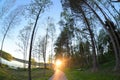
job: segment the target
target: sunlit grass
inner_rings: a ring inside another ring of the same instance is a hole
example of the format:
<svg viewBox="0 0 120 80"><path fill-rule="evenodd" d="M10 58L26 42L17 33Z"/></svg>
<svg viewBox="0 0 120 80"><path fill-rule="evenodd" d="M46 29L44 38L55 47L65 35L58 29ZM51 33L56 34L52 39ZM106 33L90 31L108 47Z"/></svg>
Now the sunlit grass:
<svg viewBox="0 0 120 80"><path fill-rule="evenodd" d="M19 69L15 70L11 69L5 69L7 68L1 69L0 67L0 80L28 80L28 71L24 69ZM47 80L52 76L54 71L49 69L44 70L46 69L32 69L32 80Z"/></svg>
<svg viewBox="0 0 120 80"><path fill-rule="evenodd" d="M0 80L18 80L12 75L11 75L10 71L5 70L7 69L1 68L0 69Z"/></svg>
<svg viewBox="0 0 120 80"><path fill-rule="evenodd" d="M32 80L48 80L53 74L53 70L45 69L47 70L43 69L33 69L31 73L32 73ZM15 70L11 72L13 72L13 76L14 74L17 78L17 79L21 80L25 79L26 80L28 79L28 71L27 70L23 70L17 71Z"/></svg>
<svg viewBox="0 0 120 80"><path fill-rule="evenodd" d="M82 71L74 69L69 69L65 71L66 77L67 75L68 80L120 80L120 75L118 74L113 73L109 72L111 73L107 72L101 72L101 71L93 73L94 72L86 71Z"/></svg>

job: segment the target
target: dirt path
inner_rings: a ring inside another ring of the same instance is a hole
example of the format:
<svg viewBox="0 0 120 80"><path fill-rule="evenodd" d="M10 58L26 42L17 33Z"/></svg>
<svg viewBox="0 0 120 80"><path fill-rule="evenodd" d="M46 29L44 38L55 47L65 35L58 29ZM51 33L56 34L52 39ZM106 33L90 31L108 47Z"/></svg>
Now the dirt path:
<svg viewBox="0 0 120 80"><path fill-rule="evenodd" d="M67 80L67 79L64 73L61 71L57 69L54 74L49 80Z"/></svg>

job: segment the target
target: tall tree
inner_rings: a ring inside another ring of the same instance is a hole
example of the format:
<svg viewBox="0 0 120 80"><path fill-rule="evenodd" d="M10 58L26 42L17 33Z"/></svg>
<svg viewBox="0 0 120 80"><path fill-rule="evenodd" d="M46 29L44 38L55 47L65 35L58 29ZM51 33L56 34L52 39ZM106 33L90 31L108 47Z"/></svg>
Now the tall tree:
<svg viewBox="0 0 120 80"><path fill-rule="evenodd" d="M98 66L98 63L97 63L96 51L95 51L94 35L93 35L93 32L90 26L91 26L90 22L89 22L88 17L86 16L86 14L84 10L87 9L87 7L84 7L84 9L83 8L82 6L84 6L84 4L83 1L80 1L78 0L74 2L73 0L69 0L69 5L70 5L71 9L75 13L83 15L83 20L85 23L86 26L87 26L88 31L90 35L90 38L91 38L91 44L92 44L92 54L93 54L93 71L97 71L97 69L98 67L97 66ZM63 1L63 5L64 5L64 1ZM63 7L65 7L63 6ZM86 11L87 12L87 11ZM88 14L88 13L87 14Z"/></svg>
<svg viewBox="0 0 120 80"><path fill-rule="evenodd" d="M34 47L34 50L33 50L36 55L37 53L37 58L40 64L41 61L43 56L41 55L43 55L43 51L41 50L45 50L42 48L44 48L43 43L44 45L44 40L45 39L41 38L41 36L39 36ZM39 67L40 69L40 65L39 63ZM41 57L41 56L42 56L42 57Z"/></svg>
<svg viewBox="0 0 120 80"><path fill-rule="evenodd" d="M16 1L17 0L10 0L12 1L8 0L4 0L0 7L0 20L3 16L4 18L4 15L8 13L8 11L10 11L14 5Z"/></svg>
<svg viewBox="0 0 120 80"><path fill-rule="evenodd" d="M19 42L18 44L17 42L17 44L20 49L19 50L23 55L23 60L26 61L27 55L28 51L27 53L28 49L30 38L31 31L32 23L29 23L27 27L26 25L22 30L21 29L18 36ZM24 61L23 66L25 69L26 67L26 63Z"/></svg>
<svg viewBox="0 0 120 80"><path fill-rule="evenodd" d="M111 0L109 1L116 2L120 2L120 0Z"/></svg>
<svg viewBox="0 0 120 80"><path fill-rule="evenodd" d="M45 70L47 68L46 63L46 55L47 51L48 39L48 26L47 26L45 38L44 51L43 55L44 65Z"/></svg>
<svg viewBox="0 0 120 80"><path fill-rule="evenodd" d="M82 11L83 7L85 9L81 12L85 13L86 17L86 21L87 23L87 18L89 18L89 15L86 14L90 13L94 13L92 15L96 17L100 23L98 24L101 24L109 35L112 42L113 48L114 46L114 51L116 58L116 64L115 68L116 72L118 70L120 70L120 64L119 66L120 62L120 57L119 59L120 52L119 54L120 50L119 52L120 49L117 49L120 47L119 44L119 39L118 39L116 34L115 33L113 28L114 26L112 25L110 20L109 19L109 15L107 15L107 14L102 7L99 6L96 2L96 1L80 0L82 1L78 0L75 1L71 0L62 0L63 5L65 10L67 9L71 9L68 11L72 10L73 16L80 17L82 17L78 14L75 13L79 13L79 10L81 13L80 8L80 6ZM115 10L118 15L119 15L118 11L115 9L111 3L110 4L108 0L104 0L106 1L104 2L108 1L109 4L109 6L110 6ZM99 10L100 14L102 14L104 18L104 19L101 17L100 16L98 13L98 12L95 11L95 9ZM104 20L106 20L107 24L107 26L105 25ZM84 20L85 20L85 16L83 15L84 16Z"/></svg>
<svg viewBox="0 0 120 80"><path fill-rule="evenodd" d="M107 33L103 30L105 29L101 29L99 32L97 40L98 51L99 53L98 52L98 57L100 64L104 63L110 60L110 61L115 59L115 57L113 53L114 53L113 50L113 49L110 38L108 35L109 34L105 34Z"/></svg>
<svg viewBox="0 0 120 80"><path fill-rule="evenodd" d="M33 0L33 1L30 5L29 9L33 16L35 16L35 20L34 18L35 22L33 26L31 38L29 52L29 58L28 71L28 76L29 74L28 80L32 80L31 75L31 57L33 42L34 36L36 28L39 18L40 14L44 12L45 10L45 8L49 7L50 3L51 3L50 0Z"/></svg>
<svg viewBox="0 0 120 80"><path fill-rule="evenodd" d="M57 58L64 59L66 57L68 60L69 61L71 56L72 54L72 50L70 49L72 46L72 39L74 35L73 31L74 32L73 20L67 12L64 12L60 14L62 15L60 16L64 17L63 20L62 20L58 23L62 26L60 35L59 36L56 41L55 45L55 49L56 55L55 53L56 60ZM70 65L68 61L67 64L70 68Z"/></svg>
<svg viewBox="0 0 120 80"><path fill-rule="evenodd" d="M46 60L46 52L45 54L46 50L45 52L46 48L46 44L45 46L46 42L46 35L42 38L41 43L41 50L43 58L44 64L44 68L46 68L46 62L45 64Z"/></svg>
<svg viewBox="0 0 120 80"><path fill-rule="evenodd" d="M54 46L53 45L55 40L56 34L56 29L52 18L48 18L48 34L51 40L51 50L50 59L50 63L54 62L52 61L53 59L53 54L54 50L53 52L54 47L53 49Z"/></svg>
<svg viewBox="0 0 120 80"><path fill-rule="evenodd" d="M1 44L1 49L0 50L2 51L5 39L8 34L8 31L9 33L11 29L17 24L18 24L18 23L20 19L18 18L21 13L19 9L16 9L8 15L4 20L3 25L4 23L3 30L3 36ZM1 56L2 56L2 52L0 55ZM22 9L21 8L21 10L22 10Z"/></svg>

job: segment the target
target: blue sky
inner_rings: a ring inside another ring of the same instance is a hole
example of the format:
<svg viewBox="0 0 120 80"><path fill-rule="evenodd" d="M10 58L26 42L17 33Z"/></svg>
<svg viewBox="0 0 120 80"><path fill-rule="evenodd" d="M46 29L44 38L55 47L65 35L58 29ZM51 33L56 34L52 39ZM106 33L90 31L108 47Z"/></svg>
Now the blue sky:
<svg viewBox="0 0 120 80"><path fill-rule="evenodd" d="M22 27L26 25L25 19L22 19L21 23L15 26L15 28L9 33L7 34L10 34L9 37L7 37L4 43L4 45L3 50L4 50L10 53L15 57L23 59L23 54L18 52L18 48L16 44L18 41L17 37L20 29L24 28ZM59 31L59 27L58 22L60 18L60 13L62 10L61 3L60 5L60 0L51 0L53 1L53 5L51 5L49 9L48 8L46 12L45 10L45 13L40 16L39 23L40 29L39 27L40 31L38 31L42 34L46 33L44 31L45 27L43 27L46 22L47 17L52 17L56 26L58 33ZM28 4L30 0L16 0L16 2L14 5L16 6L12 8L15 8L17 6L21 5ZM3 37L2 33L0 33L0 43L2 38ZM2 2L5 0L0 0L0 5L0 6L4 6L5 5L1 5L1 1ZM2 30L2 27L3 26L0 26L0 30ZM0 25L3 25L2 24L1 22Z"/></svg>

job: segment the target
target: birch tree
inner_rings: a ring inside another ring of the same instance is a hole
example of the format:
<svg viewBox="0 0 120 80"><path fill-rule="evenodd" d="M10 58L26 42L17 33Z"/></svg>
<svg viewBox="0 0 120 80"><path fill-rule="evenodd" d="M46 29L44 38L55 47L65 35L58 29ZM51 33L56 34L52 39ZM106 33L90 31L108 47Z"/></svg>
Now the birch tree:
<svg viewBox="0 0 120 80"><path fill-rule="evenodd" d="M29 58L28 71L28 76L29 74L28 80L32 80L31 75L31 56L33 44L34 35L36 30L36 28L39 18L40 14L42 14L45 10L46 8L50 6L51 3L50 0L33 0L30 5L29 10L31 14L35 17L34 20L34 22L32 30L31 38L29 52Z"/></svg>
<svg viewBox="0 0 120 80"><path fill-rule="evenodd" d="M4 25L2 29L3 29L3 38L2 38L2 42L1 42L1 49L0 49L2 51L3 50L4 41L5 41L5 39L12 28L13 29L13 28L16 24L18 24L20 21L19 15L22 14L20 13L20 9L15 9L13 12L10 13L3 21L3 24ZM2 53L0 54L0 56L2 56ZM22 10L22 9L21 9ZM21 11L22 12L22 11Z"/></svg>
<svg viewBox="0 0 120 80"><path fill-rule="evenodd" d="M23 65L25 69L26 67L26 63L25 62L27 57L28 49L30 38L31 31L32 23L29 23L27 27L26 25L23 29L20 30L18 37L19 42L17 44L19 48L19 51L23 54L23 58L24 62Z"/></svg>

